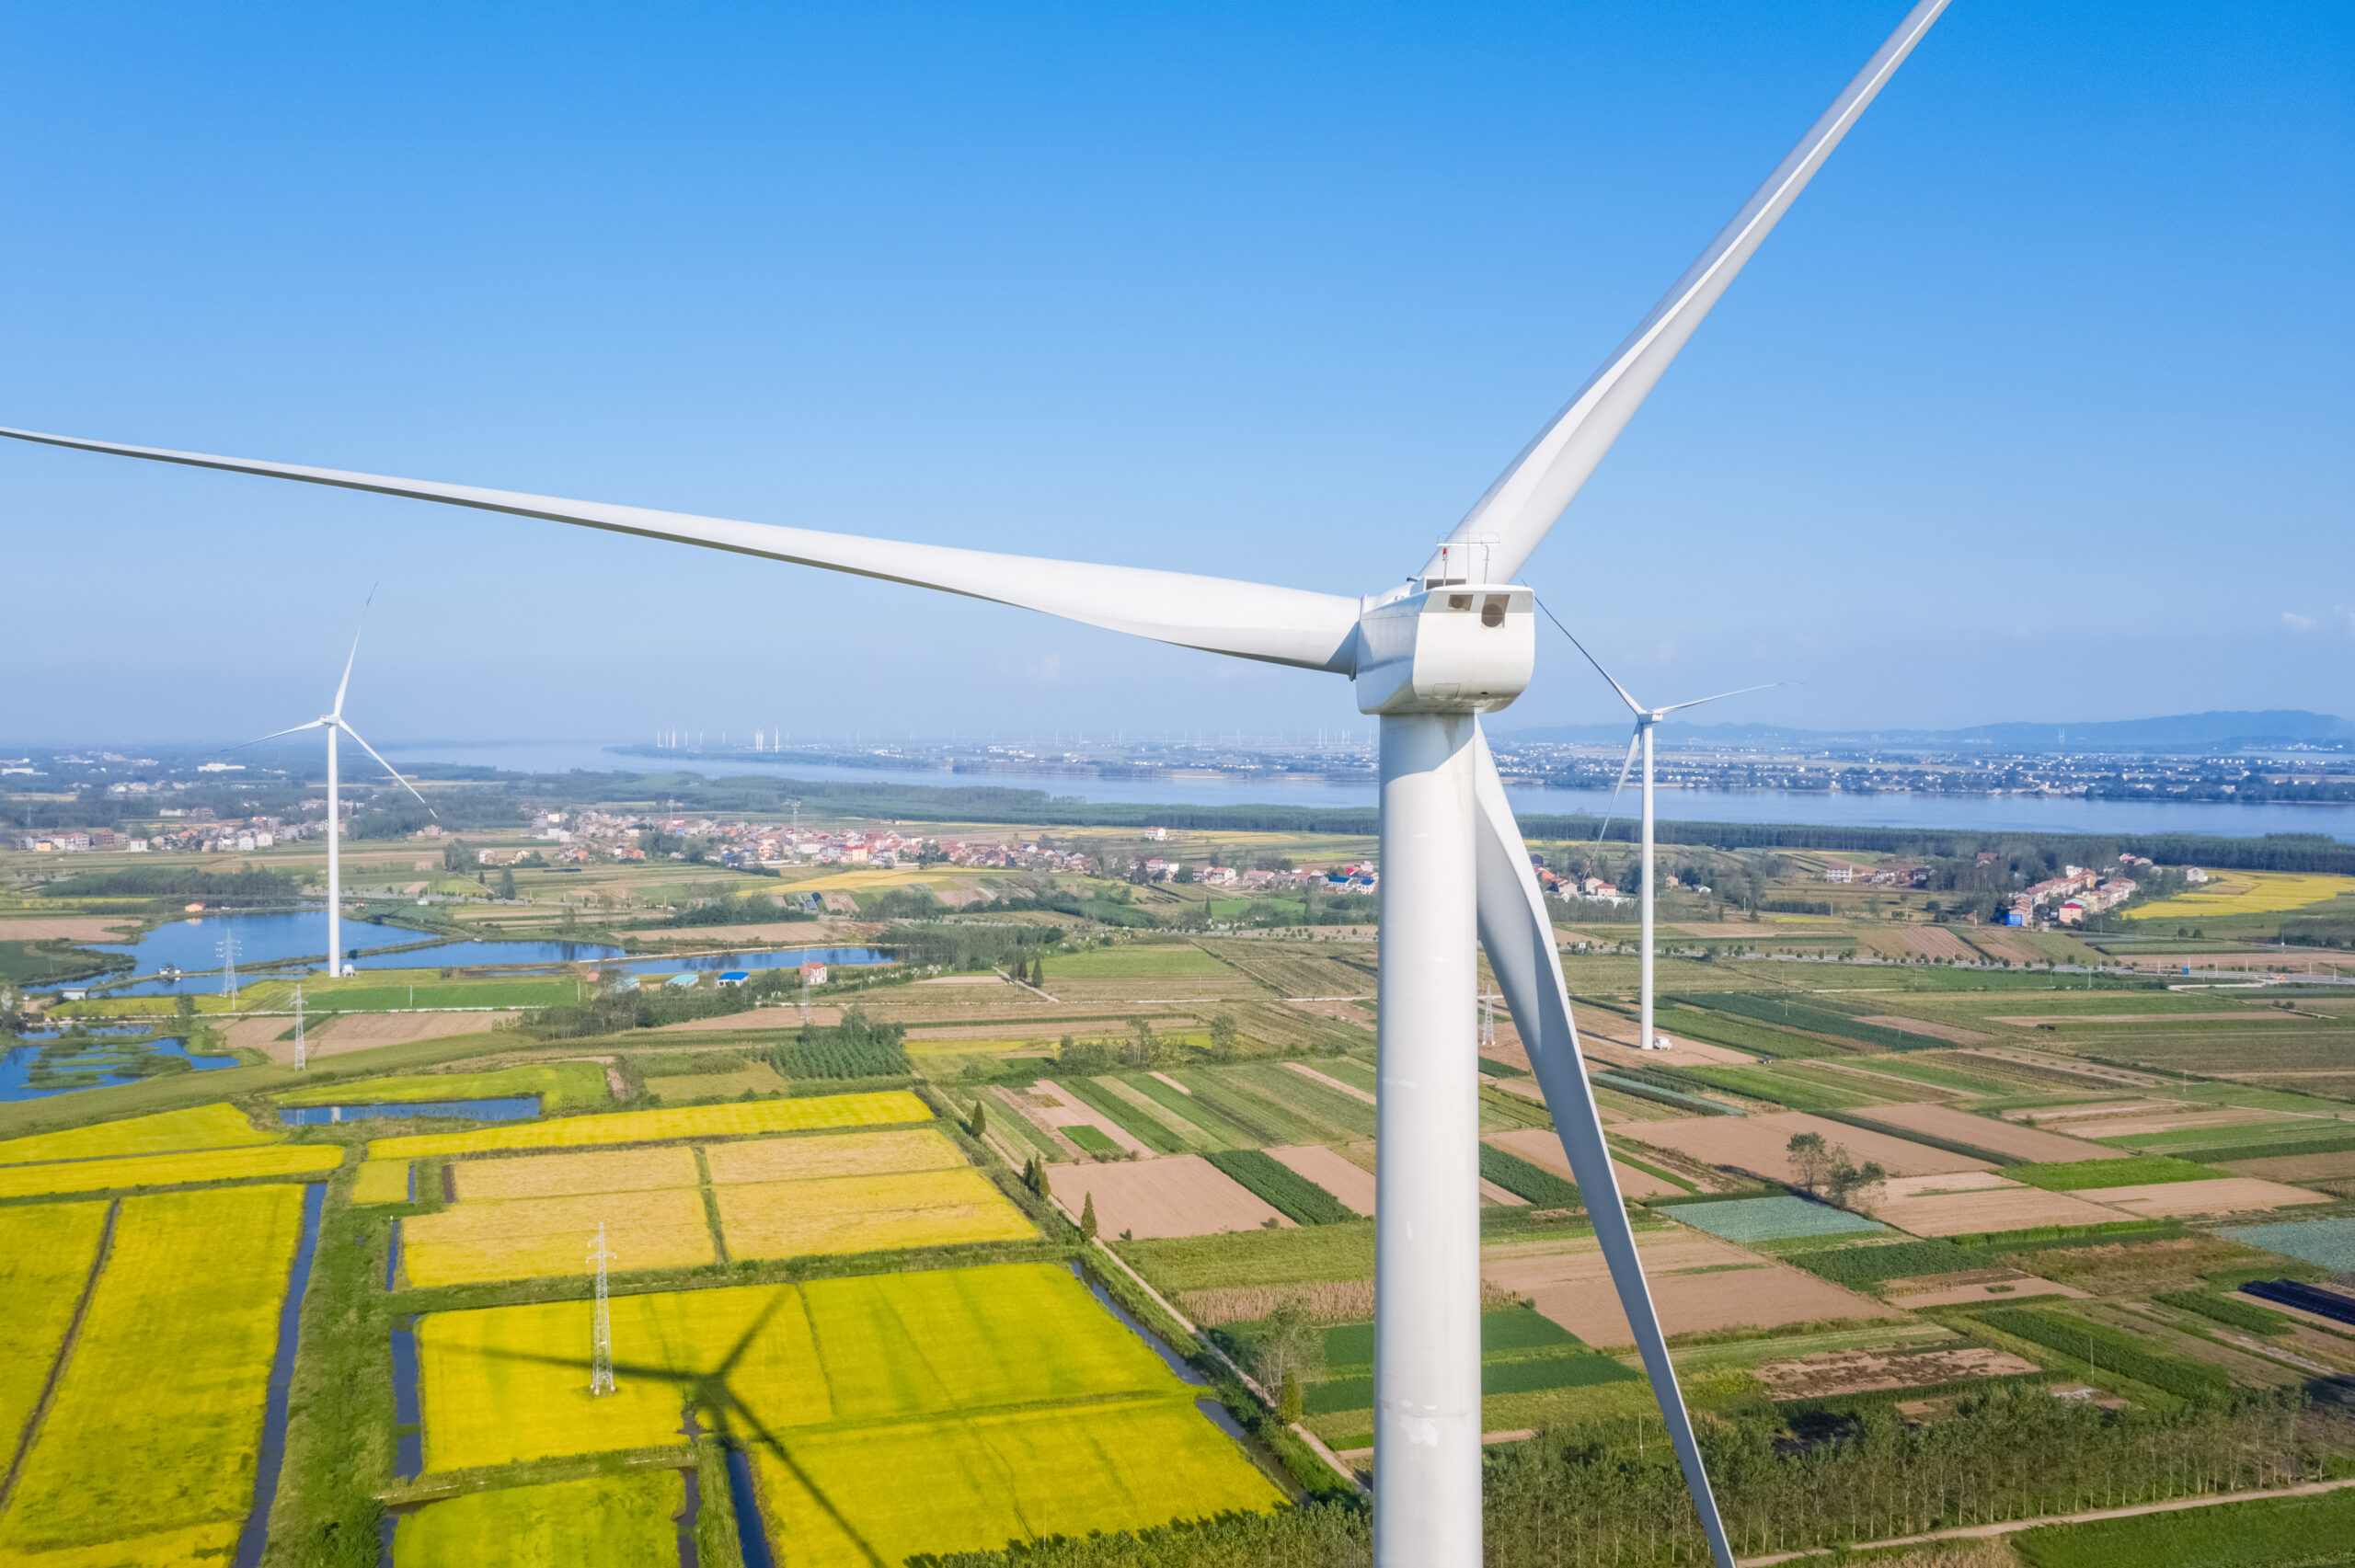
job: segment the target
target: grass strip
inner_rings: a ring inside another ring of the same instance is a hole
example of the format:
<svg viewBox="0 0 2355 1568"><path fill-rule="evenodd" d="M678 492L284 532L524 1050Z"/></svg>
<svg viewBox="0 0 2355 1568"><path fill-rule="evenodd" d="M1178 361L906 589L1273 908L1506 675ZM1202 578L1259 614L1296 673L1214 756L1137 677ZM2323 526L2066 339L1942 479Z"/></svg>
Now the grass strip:
<svg viewBox="0 0 2355 1568"><path fill-rule="evenodd" d="M1301 1226L1335 1223L1360 1219L1328 1191L1260 1150L1219 1150L1204 1156L1211 1163Z"/></svg>
<svg viewBox="0 0 2355 1568"><path fill-rule="evenodd" d="M1529 1201L1534 1207L1542 1208L1574 1208L1583 1207L1577 1185L1509 1151L1483 1142L1478 1145L1479 1173L1482 1178Z"/></svg>
<svg viewBox="0 0 2355 1568"><path fill-rule="evenodd" d="M2140 1155L2120 1160L2092 1160L2062 1162L2015 1164L2005 1172L2006 1178L2049 1191L2065 1191L2220 1179L2228 1174L2211 1166L2165 1155Z"/></svg>

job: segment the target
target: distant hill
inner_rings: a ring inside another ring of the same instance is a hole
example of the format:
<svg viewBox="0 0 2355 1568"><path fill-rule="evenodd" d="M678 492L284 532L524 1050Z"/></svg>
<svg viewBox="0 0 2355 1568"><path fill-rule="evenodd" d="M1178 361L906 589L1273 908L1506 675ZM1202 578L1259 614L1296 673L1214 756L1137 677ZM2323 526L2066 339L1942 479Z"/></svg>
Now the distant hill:
<svg viewBox="0 0 2355 1568"><path fill-rule="evenodd" d="M2355 720L2301 710L2226 711L2092 723L1998 723L1955 729L1813 730L1767 725L1678 725L1675 738L1681 743L1728 746L1775 745L1809 748L1874 746L1905 749L1982 750L1993 752L2190 752L2310 747L2342 750L2355 744ZM1623 723L1536 727L1500 733L1503 742L1623 743L1629 728Z"/></svg>

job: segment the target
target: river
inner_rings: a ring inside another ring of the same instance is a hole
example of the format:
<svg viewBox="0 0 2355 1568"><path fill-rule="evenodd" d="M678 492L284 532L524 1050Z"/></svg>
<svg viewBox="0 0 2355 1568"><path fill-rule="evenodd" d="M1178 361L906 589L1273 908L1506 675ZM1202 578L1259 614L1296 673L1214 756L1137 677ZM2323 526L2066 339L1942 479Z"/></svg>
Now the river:
<svg viewBox="0 0 2355 1568"><path fill-rule="evenodd" d="M1660 790L1657 808L1665 820L2106 834L2187 833L2234 837L2308 832L2355 843L2355 805L2090 800L2070 796L1876 794L1698 788ZM1371 783L1333 783L1313 778L1181 778L1140 781L1005 773L951 773L932 769L849 767L785 756L770 761L676 762L617 753L595 740L387 747L390 758L534 773L571 771L685 772L715 776L768 773L810 780L1035 789L1091 802L1218 806L1373 807L1377 792ZM1606 808L1610 791L1515 784L1507 788L1515 811L1522 816L1599 814ZM1622 815L1637 810L1633 789L1619 797Z"/></svg>

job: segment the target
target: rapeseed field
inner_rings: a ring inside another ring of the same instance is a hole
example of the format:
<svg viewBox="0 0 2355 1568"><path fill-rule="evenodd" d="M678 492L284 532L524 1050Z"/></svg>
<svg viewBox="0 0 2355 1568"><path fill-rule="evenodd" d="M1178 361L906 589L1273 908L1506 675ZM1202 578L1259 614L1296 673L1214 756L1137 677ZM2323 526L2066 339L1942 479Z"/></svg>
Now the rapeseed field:
<svg viewBox="0 0 2355 1568"><path fill-rule="evenodd" d="M304 1191L293 1185L126 1197L120 1206L113 1244L41 1433L26 1459L10 1507L0 1522L0 1554L83 1547L217 1526L221 1541L232 1540L251 1505L270 1367L277 1344L278 1320L301 1227ZM144 1548L90 1555L90 1563L178 1562Z"/></svg>
<svg viewBox="0 0 2355 1568"><path fill-rule="evenodd" d="M358 1168L351 1194L351 1202L362 1205L399 1204L409 1201L409 1192L411 1163L407 1161L364 1161Z"/></svg>
<svg viewBox="0 0 2355 1568"><path fill-rule="evenodd" d="M926 1127L876 1133L847 1133L714 1145L705 1151L714 1184L737 1184L833 1176L864 1175L960 1168L969 1163L959 1147L936 1129Z"/></svg>
<svg viewBox="0 0 2355 1568"><path fill-rule="evenodd" d="M701 1137L736 1137L832 1127L929 1121L933 1112L916 1096L904 1089L753 1103L613 1113L502 1125L466 1132L396 1136L373 1141L370 1158L397 1158L652 1141Z"/></svg>
<svg viewBox="0 0 2355 1568"><path fill-rule="evenodd" d="M284 1133L257 1129L244 1113L227 1102L0 1141L0 1165L173 1151L258 1146L283 1140Z"/></svg>
<svg viewBox="0 0 2355 1568"><path fill-rule="evenodd" d="M276 1147L206 1150L109 1159L69 1160L54 1163L0 1167L0 1197L65 1195L142 1187L311 1173L333 1169L342 1162L343 1149L331 1145L287 1145Z"/></svg>
<svg viewBox="0 0 2355 1568"><path fill-rule="evenodd" d="M402 1265L411 1286L421 1288L589 1274L586 1253L601 1222L619 1271L699 1266L717 1261L700 1191L688 1188L615 1194L587 1194L503 1201L468 1201L404 1220Z"/></svg>
<svg viewBox="0 0 2355 1568"><path fill-rule="evenodd" d="M456 1165L456 1188L461 1200L500 1200L695 1186L700 1179L692 1148L663 1147L651 1149L477 1160Z"/></svg>
<svg viewBox="0 0 2355 1568"><path fill-rule="evenodd" d="M564 1568L631 1568L679 1560L674 1517L685 1508L684 1481L679 1470L659 1471L467 1494L398 1516L392 1557L400 1568L481 1568L485 1563L560 1565Z"/></svg>
<svg viewBox="0 0 2355 1568"><path fill-rule="evenodd" d="M102 1202L0 1207L0 1300L6 1312L6 1355L0 1355L0 1434L18 1435L36 1407L88 1277L104 1229L108 1206Z"/></svg>
<svg viewBox="0 0 2355 1568"><path fill-rule="evenodd" d="M2130 911L2129 918L2136 920L2183 920L2278 913L2326 902L2355 892L2355 877L2317 874L2236 871L2216 875L2215 880Z"/></svg>
<svg viewBox="0 0 2355 1568"><path fill-rule="evenodd" d="M987 1242L1033 1240L1039 1234L1031 1221L977 1170L967 1169L728 1185L717 1189L723 1234L732 1256L758 1258L856 1253Z"/></svg>

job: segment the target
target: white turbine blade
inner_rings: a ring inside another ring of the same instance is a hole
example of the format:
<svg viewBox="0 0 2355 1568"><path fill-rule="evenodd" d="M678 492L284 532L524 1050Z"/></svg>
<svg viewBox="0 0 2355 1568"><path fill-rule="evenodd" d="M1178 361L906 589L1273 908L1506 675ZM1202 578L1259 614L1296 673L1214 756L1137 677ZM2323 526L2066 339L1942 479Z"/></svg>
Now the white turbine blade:
<svg viewBox="0 0 2355 1568"><path fill-rule="evenodd" d="M1479 937L1536 1075L1659 1402L1717 1568L1733 1568L1732 1555L1646 1280L1576 1038L1575 1026L1545 903L1492 756L1482 734L1475 741L1476 870Z"/></svg>
<svg viewBox="0 0 2355 1568"><path fill-rule="evenodd" d="M1710 696L1662 707L1655 712L1655 717L1757 691L1789 686L1795 682L1769 682L1723 692Z"/></svg>
<svg viewBox="0 0 2355 1568"><path fill-rule="evenodd" d="M317 719L242 743L228 749L238 750L260 744L268 740L306 730L326 727L328 722L325 719Z"/></svg>
<svg viewBox="0 0 2355 1568"><path fill-rule="evenodd" d="M1488 549L1484 577L1497 583L1511 581L1599 464L1653 386L1732 280L1946 6L1947 0L1922 0L1700 257L1548 426L1522 451L1454 530L1447 544L1457 551ZM1435 551L1423 576L1444 575L1440 553Z"/></svg>
<svg viewBox="0 0 2355 1568"><path fill-rule="evenodd" d="M332 715L339 720L342 714L345 697L351 674L362 633L360 628L356 628L354 639L331 711ZM364 603L362 620L363 624L368 606L373 603L373 585L368 599Z"/></svg>
<svg viewBox="0 0 2355 1568"><path fill-rule="evenodd" d="M148 448L0 427L0 435L63 447L440 502L692 544L990 600L1139 636L1223 654L1345 674L1353 673L1358 599L1199 575L995 554L439 483Z"/></svg>
<svg viewBox="0 0 2355 1568"><path fill-rule="evenodd" d="M1640 715L1646 711L1641 704L1600 662L1551 611L1540 599L1539 606L1562 633L1621 697L1631 712Z"/></svg>
<svg viewBox="0 0 2355 1568"><path fill-rule="evenodd" d="M359 744L428 810L430 815L438 817L430 804L403 775L387 761L347 722L340 722L339 727Z"/></svg>
<svg viewBox="0 0 2355 1568"><path fill-rule="evenodd" d="M1604 841L1608 828L1615 814L1615 803L1626 784L1641 741L1641 731L1640 727L1631 736L1628 750L1595 841L1598 846Z"/></svg>

